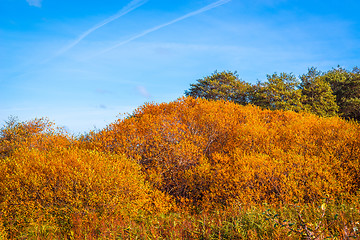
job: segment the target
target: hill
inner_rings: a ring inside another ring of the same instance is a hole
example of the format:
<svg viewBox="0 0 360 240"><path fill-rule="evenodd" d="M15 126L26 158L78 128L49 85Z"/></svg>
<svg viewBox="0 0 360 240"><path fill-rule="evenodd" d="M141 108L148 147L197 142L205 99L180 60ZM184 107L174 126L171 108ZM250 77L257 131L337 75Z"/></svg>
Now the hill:
<svg viewBox="0 0 360 240"><path fill-rule="evenodd" d="M21 123L12 123L2 129L0 147L1 151L0 180L0 205L3 236L11 238L56 238L60 236L72 238L114 238L119 237L208 239L217 237L230 239L239 238L297 239L302 236L311 239L332 236L345 237L358 236L359 203L360 175L360 124L337 117L324 118L307 113L277 110L266 110L250 105L244 106L226 101L212 101L187 97L168 103L149 103L140 107L126 118L118 120L104 129L75 138L56 128L50 123L42 119Z"/></svg>

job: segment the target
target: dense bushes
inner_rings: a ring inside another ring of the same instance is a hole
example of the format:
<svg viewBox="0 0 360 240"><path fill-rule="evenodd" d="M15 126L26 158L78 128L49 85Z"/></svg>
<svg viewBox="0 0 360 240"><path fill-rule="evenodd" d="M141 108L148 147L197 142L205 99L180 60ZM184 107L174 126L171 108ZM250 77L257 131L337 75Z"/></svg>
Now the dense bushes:
<svg viewBox="0 0 360 240"><path fill-rule="evenodd" d="M360 211L358 203L360 184L360 124L335 117L322 118L311 114L288 111L272 111L249 105L244 106L226 101L212 101L187 97L169 103L155 104L150 103L140 107L129 117L118 120L104 129L76 138L55 127L44 118L22 123L12 121L0 131L0 238L73 238L77 239L94 238L138 237L145 238L243 238L293 238L317 236L356 236ZM312 223L321 226L308 231ZM310 216L304 216L298 208L303 209ZM176 224L183 224L179 231ZM285 218L288 222L280 225Z"/></svg>
<svg viewBox="0 0 360 240"><path fill-rule="evenodd" d="M111 216L115 215L119 218L124 217L132 218L152 214L159 212L165 213L171 207L171 200L159 191L153 190L145 180L138 164L127 159L122 155L109 154L91 150L80 149L68 143L74 140L67 139L67 144L63 144L65 136L54 134L50 137L49 132L27 131L27 135L12 126L2 130L7 132L6 139L1 142L13 147L10 152L8 148L8 156L0 158L0 218L9 238L30 238L42 231L44 236L51 238L50 233L68 237L73 227L75 218L85 220L92 217L105 220ZM8 136L19 140L16 144ZM35 120L41 125L44 120ZM19 124L20 127L28 124ZM19 132L23 135L19 137Z"/></svg>
<svg viewBox="0 0 360 240"><path fill-rule="evenodd" d="M47 119L43 118L33 120L24 122L19 122L15 117L10 117L9 120L4 127L0 129L0 157L10 156L12 152L16 149L20 147L35 148L43 150L48 150L55 147L66 146L70 146L73 139L63 129L55 127L54 124Z"/></svg>
<svg viewBox="0 0 360 240"><path fill-rule="evenodd" d="M166 203L160 203L159 200L164 200L161 193L150 189L145 182L137 164L121 156L105 154L88 150L81 150L74 148L67 149L61 148L46 152L35 149L17 149L12 156L1 161L0 172L0 187L1 191L0 206L7 226L18 227L26 226L39 216L44 215L54 219L55 223L61 222L71 224L71 218L75 213L84 216L95 212L98 216L110 214L133 216L144 213L151 213L166 205Z"/></svg>
<svg viewBox="0 0 360 240"><path fill-rule="evenodd" d="M259 203L264 201L271 203L310 202L320 199L328 194L334 197L347 196L357 191L360 186L359 182L360 130L359 125L336 118L320 118L310 114L279 111L262 110L253 106L243 106L224 101L209 101L202 99L185 98L166 104L148 104L136 110L132 117L118 121L102 131L94 134L86 143L89 148L124 155L140 164L149 182L158 189L175 197L179 200L184 199L202 207L220 206L233 201Z"/></svg>

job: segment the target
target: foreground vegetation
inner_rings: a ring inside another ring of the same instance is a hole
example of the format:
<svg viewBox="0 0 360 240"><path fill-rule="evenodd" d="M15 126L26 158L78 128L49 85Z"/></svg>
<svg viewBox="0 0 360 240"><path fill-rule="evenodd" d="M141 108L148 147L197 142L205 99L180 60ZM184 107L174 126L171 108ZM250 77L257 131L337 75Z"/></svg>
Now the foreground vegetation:
<svg viewBox="0 0 360 240"><path fill-rule="evenodd" d="M251 105L244 106L226 101L212 101L187 97L168 103L143 105L127 118L115 122L104 129L78 137L71 136L45 119L37 119L27 122L10 121L1 129L0 155L0 238L5 239L219 239L342 239L359 238L360 202L360 124L337 117L322 118L306 112L278 111L265 110Z"/></svg>

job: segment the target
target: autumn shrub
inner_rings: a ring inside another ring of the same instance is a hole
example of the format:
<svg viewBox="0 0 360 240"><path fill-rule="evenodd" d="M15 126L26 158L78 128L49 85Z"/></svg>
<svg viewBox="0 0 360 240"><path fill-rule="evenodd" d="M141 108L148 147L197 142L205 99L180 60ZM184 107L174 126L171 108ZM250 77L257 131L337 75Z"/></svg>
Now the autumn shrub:
<svg viewBox="0 0 360 240"><path fill-rule="evenodd" d="M360 124L346 121L336 117L322 118L306 113L297 113L290 111L277 111L263 110L252 105L243 106L225 101L212 101L187 97L168 103L157 104L149 103L140 107L128 118L118 120L101 131L89 134L86 140L78 143L80 147L118 154L124 154L130 159L140 164L147 180L158 189L176 198L178 202L185 201L201 208L215 208L228 205L234 202L249 203L304 203L316 201L327 195L339 198L348 198L359 190Z"/></svg>
<svg viewBox="0 0 360 240"><path fill-rule="evenodd" d="M120 119L104 129L74 138L44 118L25 122L10 121L0 131L0 239L177 239L212 239L216 238L235 239L314 239L359 237L360 143L360 124L336 117L324 118L306 113L264 110L250 105L243 106L225 101L212 101L188 97L161 104L148 103L140 107L125 119Z"/></svg>
<svg viewBox="0 0 360 240"><path fill-rule="evenodd" d="M19 122L16 117L10 117L6 123L0 130L0 157L5 157L10 155L16 148L20 147L35 148L39 149L48 150L55 146L57 147L62 146L66 147L72 144L72 138L63 128L55 127L54 123L45 118L37 118L33 120L23 122Z"/></svg>
<svg viewBox="0 0 360 240"><path fill-rule="evenodd" d="M134 162L121 155L108 154L89 150L84 150L73 147L54 147L49 151L29 147L17 147L9 157L0 159L0 209L3 225L10 238L31 238L39 234L44 237L53 235L67 237L71 236L76 219L89 219L93 216L104 221L114 215L127 217L132 219L150 214L163 213L168 210L171 203L170 199L166 198L160 191L154 190L146 183L138 165Z"/></svg>

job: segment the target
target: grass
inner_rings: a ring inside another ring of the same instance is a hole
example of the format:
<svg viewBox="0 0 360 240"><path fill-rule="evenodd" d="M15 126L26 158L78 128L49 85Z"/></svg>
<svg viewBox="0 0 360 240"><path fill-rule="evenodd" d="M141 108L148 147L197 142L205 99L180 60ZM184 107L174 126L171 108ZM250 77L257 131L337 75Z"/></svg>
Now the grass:
<svg viewBox="0 0 360 240"><path fill-rule="evenodd" d="M359 239L360 206L359 201L350 203L339 203L324 200L324 203L303 205L271 206L264 204L244 207L234 206L223 209L208 211L173 211L168 213L151 216L139 216L135 219L109 215L100 217L94 213L86 216L74 214L69 224L56 224L53 219L40 216L27 225L18 236L18 239ZM0 239L6 239L6 232L3 225L0 229ZM68 231L60 229L67 225Z"/></svg>

